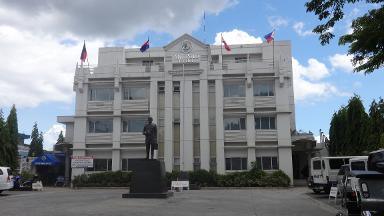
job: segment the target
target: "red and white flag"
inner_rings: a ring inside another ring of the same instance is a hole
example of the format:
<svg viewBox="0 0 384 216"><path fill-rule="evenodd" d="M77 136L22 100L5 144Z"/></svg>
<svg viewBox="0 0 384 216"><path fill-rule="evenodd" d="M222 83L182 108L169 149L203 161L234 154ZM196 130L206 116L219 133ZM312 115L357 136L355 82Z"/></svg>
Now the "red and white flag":
<svg viewBox="0 0 384 216"><path fill-rule="evenodd" d="M87 53L85 44L85 40L84 43L80 58L81 62L85 62L85 61L87 58Z"/></svg>
<svg viewBox="0 0 384 216"><path fill-rule="evenodd" d="M221 36L221 40L224 45L224 47L227 51L231 51L230 47L228 45L224 39L222 35Z"/></svg>

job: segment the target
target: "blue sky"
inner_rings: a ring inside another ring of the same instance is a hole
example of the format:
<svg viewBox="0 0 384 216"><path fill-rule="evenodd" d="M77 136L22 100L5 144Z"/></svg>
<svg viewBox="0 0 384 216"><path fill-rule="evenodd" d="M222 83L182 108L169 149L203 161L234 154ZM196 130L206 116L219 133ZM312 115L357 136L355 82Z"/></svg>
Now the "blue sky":
<svg viewBox="0 0 384 216"><path fill-rule="evenodd" d="M86 40L90 64L97 64L97 48L105 46L113 46L138 47L150 36L151 46L163 46L184 33L188 33L206 43L217 44L221 32L228 44L260 42L264 35L276 29L275 40L291 40L292 50L296 108L296 128L313 132L317 136L319 128L328 133L330 120L334 111L347 104L348 99L354 94L360 95L367 110L372 100L383 96L383 68L368 75L352 73L352 66L347 55L347 47L337 45L337 38L326 46L321 46L318 37L310 32L319 22L314 14L306 13L305 1L291 1L275 0L263 1L243 0L233 1L229 0L193 1L168 0L160 1L143 0L138 2L119 0L112 1L90 0L68 2L60 1L49 2L17 1L0 1L0 58L3 62L0 66L0 106L7 117L11 105L16 104L18 114L19 132L30 134L34 122L38 123L39 129L45 133L45 148L50 149L63 126L56 122L56 115L74 115L74 95L72 87L75 66L79 59L83 41ZM347 6L344 19L338 23L332 31L338 36L348 32L351 20L377 5L358 4ZM203 31L203 10L206 14L206 32Z"/></svg>

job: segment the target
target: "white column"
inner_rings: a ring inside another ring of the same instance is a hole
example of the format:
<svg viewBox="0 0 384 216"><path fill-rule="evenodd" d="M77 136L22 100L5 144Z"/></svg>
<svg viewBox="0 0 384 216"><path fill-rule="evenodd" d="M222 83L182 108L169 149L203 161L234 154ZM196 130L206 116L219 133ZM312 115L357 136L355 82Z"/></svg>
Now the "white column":
<svg viewBox="0 0 384 216"><path fill-rule="evenodd" d="M206 170L210 170L210 153L209 132L209 126L208 105L208 82L205 78L204 80L200 80L200 161L201 165L200 168Z"/></svg>
<svg viewBox="0 0 384 216"><path fill-rule="evenodd" d="M121 159L120 156L120 149L121 127L121 106L122 96L121 91L122 93L122 87L119 82L119 78L115 76L114 93L114 98L113 107L114 113L113 122L112 143L112 171L116 171L120 170Z"/></svg>
<svg viewBox="0 0 384 216"><path fill-rule="evenodd" d="M182 81L180 84L181 89L180 100L180 170L187 171L193 171L193 121L192 98L192 80Z"/></svg>
<svg viewBox="0 0 384 216"><path fill-rule="evenodd" d="M252 74L247 74L247 77L245 85L246 91L246 124L247 130L246 134L247 138L248 154L248 169L252 168L251 167L251 163L255 161L256 160L255 149L255 131L254 110L254 102L253 89Z"/></svg>
<svg viewBox="0 0 384 216"><path fill-rule="evenodd" d="M149 100L150 116L153 118L154 122L154 123L159 124L155 121L157 121L158 97L158 93L157 88L158 85L157 80L151 80L150 85L149 93L150 91Z"/></svg>
<svg viewBox="0 0 384 216"><path fill-rule="evenodd" d="M164 124L164 160L166 171L171 172L173 168L173 111L172 106L173 102L173 84L171 80L166 80L165 83L165 103Z"/></svg>
<svg viewBox="0 0 384 216"><path fill-rule="evenodd" d="M282 114L277 114L277 121L278 141L278 145L279 165L279 169L283 171L290 177L291 181L292 184L293 182L293 175L292 154L292 146L291 142L290 125L290 115L285 113L280 113Z"/></svg>
<svg viewBox="0 0 384 216"><path fill-rule="evenodd" d="M225 166L224 145L224 135L223 114L223 80L221 79L217 79L216 82L215 86L216 94L216 157L217 169L217 173L222 174L226 173L225 172Z"/></svg>

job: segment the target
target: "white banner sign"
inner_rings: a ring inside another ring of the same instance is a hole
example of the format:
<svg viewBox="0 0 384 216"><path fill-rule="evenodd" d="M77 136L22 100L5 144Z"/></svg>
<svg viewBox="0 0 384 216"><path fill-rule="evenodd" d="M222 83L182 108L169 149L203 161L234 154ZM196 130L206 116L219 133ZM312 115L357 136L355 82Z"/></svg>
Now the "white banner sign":
<svg viewBox="0 0 384 216"><path fill-rule="evenodd" d="M92 168L93 166L93 157L85 156L72 156L71 165L72 168Z"/></svg>

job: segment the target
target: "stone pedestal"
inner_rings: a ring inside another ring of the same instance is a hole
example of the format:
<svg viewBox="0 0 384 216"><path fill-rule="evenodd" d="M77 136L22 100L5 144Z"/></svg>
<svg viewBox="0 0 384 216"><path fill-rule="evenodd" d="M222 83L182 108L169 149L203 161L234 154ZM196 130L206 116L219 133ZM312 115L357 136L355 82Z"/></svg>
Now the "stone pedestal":
<svg viewBox="0 0 384 216"><path fill-rule="evenodd" d="M166 198L173 195L173 192L168 192L166 176L165 175L165 168L164 163L157 160L152 160L140 159L130 161L129 167L133 173L130 188L130 192L121 196L124 198Z"/></svg>

